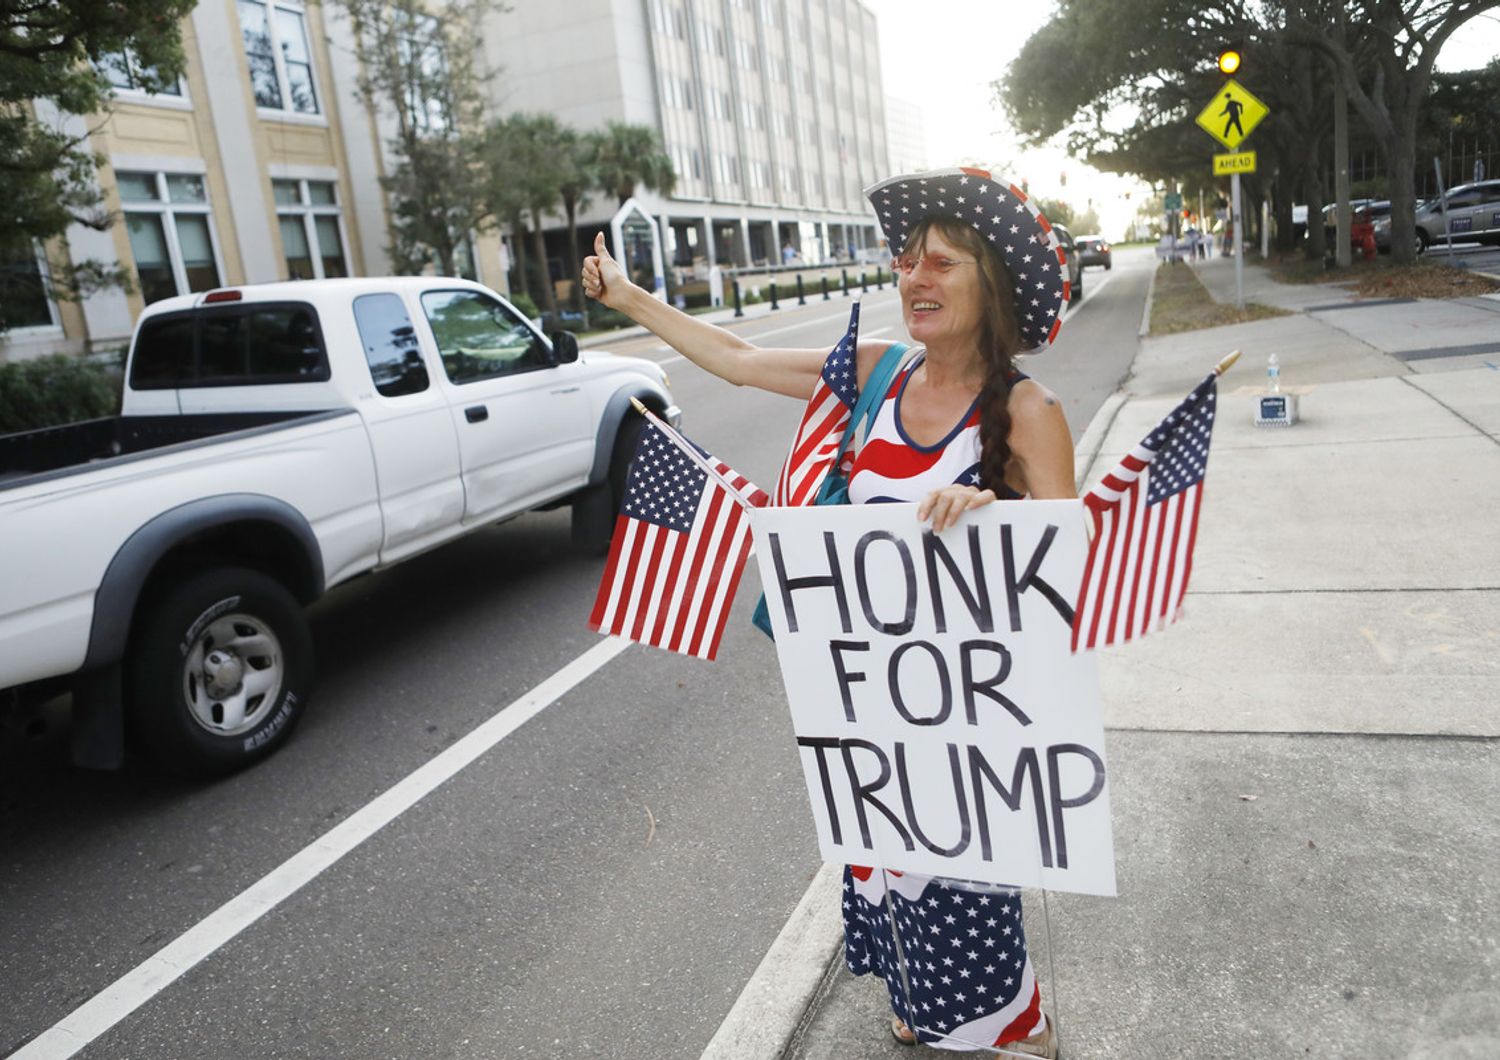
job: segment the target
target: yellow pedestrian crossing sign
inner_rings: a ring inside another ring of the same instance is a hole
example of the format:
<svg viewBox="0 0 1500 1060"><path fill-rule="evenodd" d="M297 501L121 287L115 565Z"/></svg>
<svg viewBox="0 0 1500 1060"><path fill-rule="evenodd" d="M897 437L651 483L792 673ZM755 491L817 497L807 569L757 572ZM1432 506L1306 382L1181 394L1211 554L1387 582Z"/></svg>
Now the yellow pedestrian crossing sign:
<svg viewBox="0 0 1500 1060"><path fill-rule="evenodd" d="M1231 79L1225 82L1212 101L1207 104L1196 118L1197 124L1232 151L1237 149L1240 143L1246 139L1268 112L1266 105L1237 82Z"/></svg>

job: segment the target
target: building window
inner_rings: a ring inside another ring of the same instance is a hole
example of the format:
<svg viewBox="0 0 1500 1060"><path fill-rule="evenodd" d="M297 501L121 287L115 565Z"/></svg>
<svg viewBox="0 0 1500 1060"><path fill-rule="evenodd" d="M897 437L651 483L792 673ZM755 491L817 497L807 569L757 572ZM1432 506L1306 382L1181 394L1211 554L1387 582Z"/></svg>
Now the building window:
<svg viewBox="0 0 1500 1060"><path fill-rule="evenodd" d="M307 114L320 114L302 6L262 0L238 0L238 9L256 104L261 108Z"/></svg>
<svg viewBox="0 0 1500 1060"><path fill-rule="evenodd" d="M132 52L127 49L122 51L107 53L100 57L96 65L111 86L118 90L181 98L183 94L180 82L176 80L164 85L160 83L160 78L151 67L144 66Z"/></svg>
<svg viewBox="0 0 1500 1060"><path fill-rule="evenodd" d="M180 294L210 290L221 284L204 175L154 172L116 172L116 179L141 292L147 303Z"/></svg>
<svg viewBox="0 0 1500 1060"><path fill-rule="evenodd" d="M31 253L14 260L0 263L0 332L39 328L49 328L57 325L53 304L48 294L44 270L45 262L39 253Z"/></svg>
<svg viewBox="0 0 1500 1060"><path fill-rule="evenodd" d="M336 278L349 276L335 183L330 181L274 179L272 183L287 270L289 279Z"/></svg>

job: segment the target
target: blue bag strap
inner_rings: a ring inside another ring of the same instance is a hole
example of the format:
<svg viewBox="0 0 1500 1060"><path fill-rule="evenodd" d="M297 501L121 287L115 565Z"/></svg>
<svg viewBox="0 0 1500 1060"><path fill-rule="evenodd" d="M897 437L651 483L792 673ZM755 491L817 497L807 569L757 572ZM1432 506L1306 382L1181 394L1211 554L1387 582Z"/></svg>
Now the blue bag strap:
<svg viewBox="0 0 1500 1060"><path fill-rule="evenodd" d="M837 467L863 420L868 419L872 421L909 347L903 343L897 342L889 346L871 373L860 393L833 463Z"/></svg>

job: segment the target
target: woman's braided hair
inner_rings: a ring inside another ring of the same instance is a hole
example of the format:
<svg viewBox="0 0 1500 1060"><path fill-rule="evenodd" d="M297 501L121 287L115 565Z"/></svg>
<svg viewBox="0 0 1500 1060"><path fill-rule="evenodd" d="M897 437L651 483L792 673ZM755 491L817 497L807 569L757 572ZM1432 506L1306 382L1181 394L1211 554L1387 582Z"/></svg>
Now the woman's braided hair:
<svg viewBox="0 0 1500 1060"><path fill-rule="evenodd" d="M977 343L985 368L985 380L980 393L980 485L1001 494L1005 483L1005 473L1011 454L1008 438L1012 422L1008 406L1015 356L1022 343L1016 316L1013 280L1001 255L981 234L967 224L939 217L930 217L915 224L902 249L903 254L918 257L925 252L927 233L935 230L952 245L972 254L978 265L983 310Z"/></svg>

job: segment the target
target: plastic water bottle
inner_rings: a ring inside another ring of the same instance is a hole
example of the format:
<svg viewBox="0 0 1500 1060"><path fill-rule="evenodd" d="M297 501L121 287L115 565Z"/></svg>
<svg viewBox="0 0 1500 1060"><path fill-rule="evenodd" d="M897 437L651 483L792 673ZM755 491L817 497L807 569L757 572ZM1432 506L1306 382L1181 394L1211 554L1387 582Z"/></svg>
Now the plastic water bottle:
<svg viewBox="0 0 1500 1060"><path fill-rule="evenodd" d="M1280 393L1280 370L1278 356L1273 352L1269 357L1267 368L1267 382L1268 392L1273 394Z"/></svg>

